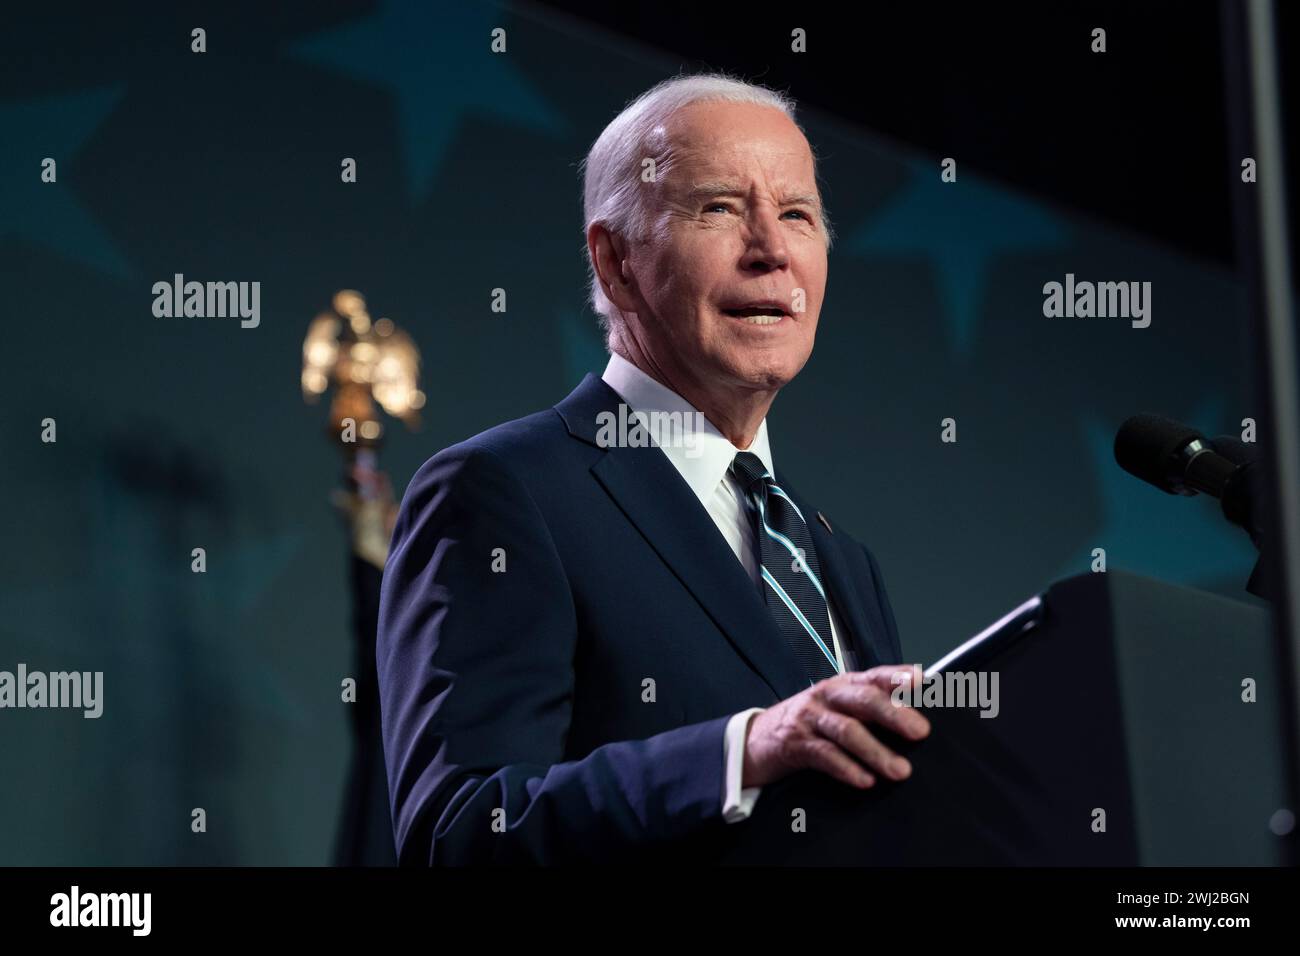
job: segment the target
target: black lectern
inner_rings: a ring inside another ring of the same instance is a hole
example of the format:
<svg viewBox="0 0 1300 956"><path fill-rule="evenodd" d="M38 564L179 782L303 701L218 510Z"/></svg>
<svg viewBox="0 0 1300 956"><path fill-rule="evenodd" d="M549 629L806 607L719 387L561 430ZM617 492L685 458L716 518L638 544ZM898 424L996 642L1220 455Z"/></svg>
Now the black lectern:
<svg viewBox="0 0 1300 956"><path fill-rule="evenodd" d="M1118 572L1083 575L1059 582L926 671L958 685L978 672L996 673L996 706L923 708L934 729L928 739L914 744L892 740L913 762L912 778L860 792L813 772L799 773L763 790L751 819L737 825L725 862L854 865L1274 865L1282 862L1282 842L1269 825L1278 811L1288 808L1282 749L1282 708L1268 607Z"/></svg>

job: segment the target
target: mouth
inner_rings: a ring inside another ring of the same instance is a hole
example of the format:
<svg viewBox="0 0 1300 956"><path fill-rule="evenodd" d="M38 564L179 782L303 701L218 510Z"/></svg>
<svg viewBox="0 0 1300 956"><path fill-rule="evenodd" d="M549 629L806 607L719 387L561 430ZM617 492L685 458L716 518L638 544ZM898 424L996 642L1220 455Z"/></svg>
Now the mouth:
<svg viewBox="0 0 1300 956"><path fill-rule="evenodd" d="M784 320L790 318L790 314L781 306L770 303L764 303L737 307L724 307L720 310L725 314L749 325L756 326L769 326L778 324Z"/></svg>

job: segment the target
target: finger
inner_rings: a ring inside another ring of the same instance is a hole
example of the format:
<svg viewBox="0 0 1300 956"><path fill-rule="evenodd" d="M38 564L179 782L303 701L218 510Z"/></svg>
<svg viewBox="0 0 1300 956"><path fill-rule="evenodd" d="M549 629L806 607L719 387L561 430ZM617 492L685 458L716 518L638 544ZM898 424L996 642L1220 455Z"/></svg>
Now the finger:
<svg viewBox="0 0 1300 956"><path fill-rule="evenodd" d="M858 672L850 672L827 681L827 687L850 686L861 688L873 688L884 691L892 695L897 691L901 694L912 688L919 688L923 685L924 675L920 665L889 665Z"/></svg>
<svg viewBox="0 0 1300 956"><path fill-rule="evenodd" d="M901 780L910 775L911 765L907 760L892 751L866 729L859 720L831 710L824 710L816 724L817 731L863 763L891 779Z"/></svg>
<svg viewBox="0 0 1300 956"><path fill-rule="evenodd" d="M899 686L903 686L909 683L914 687L920 687L923 681L923 670L920 664L903 665L899 664L875 667L859 673L862 679L856 683L867 683L890 691Z"/></svg>
<svg viewBox="0 0 1300 956"><path fill-rule="evenodd" d="M878 695L866 701L873 715L868 722L879 724L910 740L922 739L930 733L930 721L917 710L904 703L896 701L893 693L889 695Z"/></svg>
<svg viewBox="0 0 1300 956"><path fill-rule="evenodd" d="M859 682L842 684L835 687L828 687L820 696L822 703L827 707L852 716L865 723L881 724L908 739L919 741L930 733L930 722L918 711L902 703L895 703L893 691L886 693L873 684L866 686Z"/></svg>
<svg viewBox="0 0 1300 956"><path fill-rule="evenodd" d="M873 787L876 781L876 777L833 742L823 737L812 738L805 746L805 759L807 768L823 772L844 783L863 789Z"/></svg>

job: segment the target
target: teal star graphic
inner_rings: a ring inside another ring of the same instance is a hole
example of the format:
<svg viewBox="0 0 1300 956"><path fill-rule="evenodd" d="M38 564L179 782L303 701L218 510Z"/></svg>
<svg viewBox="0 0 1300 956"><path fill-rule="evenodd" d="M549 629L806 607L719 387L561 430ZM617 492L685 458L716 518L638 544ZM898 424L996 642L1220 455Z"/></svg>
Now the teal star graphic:
<svg viewBox="0 0 1300 956"><path fill-rule="evenodd" d="M331 30L293 45L296 55L362 77L394 92L405 150L409 192L416 202L426 197L436 167L460 121L467 115L489 114L546 131L568 131L568 121L538 94L515 65L513 50L527 39L517 30L509 30L510 11L495 2L467 2L438 6L407 2L388 2L371 18ZM490 48L493 28L507 28L507 53L493 53Z"/></svg>
<svg viewBox="0 0 1300 956"><path fill-rule="evenodd" d="M930 258L949 329L950 344L958 357L968 356L977 331L989 266L998 256L1010 250L1036 250L1065 244L1070 235L1069 224L1040 205L960 171L956 183L942 183L937 164L917 165L908 184L885 207L852 233L844 246L852 253L880 255L920 255Z"/></svg>
<svg viewBox="0 0 1300 956"><path fill-rule="evenodd" d="M1072 560L1058 570L1056 577L1066 577L1090 571L1093 547L1105 548L1108 568L1118 568L1190 586L1208 586L1239 577L1243 588L1257 556L1248 534L1225 521L1218 502L1204 494L1191 497L1167 495L1123 471L1113 459L1114 427L1094 418L1085 419L1087 442L1098 471L1104 521ZM1191 420L1200 424L1223 421L1223 399L1216 397L1204 400Z"/></svg>
<svg viewBox="0 0 1300 956"><path fill-rule="evenodd" d="M0 104L0 208L0 238L16 237L125 279L134 275L134 269L118 250L110 236L77 199L74 157L120 100L123 90L119 87ZM55 183L42 182L42 162L46 157L55 159L57 176Z"/></svg>

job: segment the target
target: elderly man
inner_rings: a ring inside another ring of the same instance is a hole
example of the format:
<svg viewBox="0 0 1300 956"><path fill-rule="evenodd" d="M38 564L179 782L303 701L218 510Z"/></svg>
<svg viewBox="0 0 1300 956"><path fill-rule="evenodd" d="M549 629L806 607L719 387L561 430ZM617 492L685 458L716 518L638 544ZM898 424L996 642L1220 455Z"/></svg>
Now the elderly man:
<svg viewBox="0 0 1300 956"><path fill-rule="evenodd" d="M850 789L906 778L912 769L872 728L919 740L930 728L919 712L890 703L891 690L916 672L894 665L902 656L882 577L872 554L811 507L775 468L765 418L778 391L798 374L811 354L824 293L831 233L816 183L814 157L785 96L725 77L706 74L667 80L632 102L597 138L584 164L585 225L593 305L606 328L610 364L551 409L504 424L434 455L413 477L402 503L383 582L377 653L384 741L400 863L626 861L660 857L711 862L743 833L765 787L798 771L828 775ZM681 423L685 430L616 441L603 425L619 415Z"/></svg>

